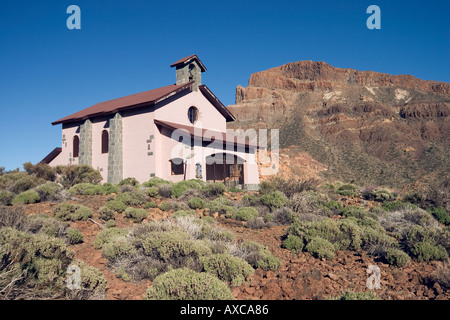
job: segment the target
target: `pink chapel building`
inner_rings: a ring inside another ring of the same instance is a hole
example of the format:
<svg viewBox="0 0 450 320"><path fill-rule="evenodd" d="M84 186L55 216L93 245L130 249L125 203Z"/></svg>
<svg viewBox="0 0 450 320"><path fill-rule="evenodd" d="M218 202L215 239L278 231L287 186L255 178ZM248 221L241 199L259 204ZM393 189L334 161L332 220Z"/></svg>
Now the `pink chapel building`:
<svg viewBox="0 0 450 320"><path fill-rule="evenodd" d="M52 125L62 124L62 148L56 148L41 161L52 166L62 165L87 164L100 171L104 182L117 183L128 177L133 177L142 183L155 176L175 182L191 179L200 179L208 182L222 181L228 186L239 186L245 189L257 189L259 184L259 176L256 158L257 145L255 139L227 132L227 122L234 121L234 117L201 80L201 74L207 70L196 54L179 60L170 66L176 68L176 84L171 85L99 103L53 122Z"/></svg>

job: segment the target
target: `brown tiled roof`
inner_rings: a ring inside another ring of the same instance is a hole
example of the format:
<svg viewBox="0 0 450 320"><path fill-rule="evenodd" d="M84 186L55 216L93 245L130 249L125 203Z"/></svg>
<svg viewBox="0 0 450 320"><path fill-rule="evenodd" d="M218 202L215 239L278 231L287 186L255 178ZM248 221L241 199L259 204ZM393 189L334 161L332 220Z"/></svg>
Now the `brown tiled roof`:
<svg viewBox="0 0 450 320"><path fill-rule="evenodd" d="M57 147L48 154L40 163L43 163L48 164L54 159L62 152L62 148L61 147Z"/></svg>
<svg viewBox="0 0 450 320"><path fill-rule="evenodd" d="M200 60L196 55L197 54L193 54L193 55L188 56L181 59L172 64L171 67L173 67L182 64L187 63L192 60L195 59L196 59L202 71L202 72L206 71L206 68Z"/></svg>
<svg viewBox="0 0 450 320"><path fill-rule="evenodd" d="M116 112L148 105L153 105L177 93L189 88L193 82L189 82L181 85L171 85L123 97L99 103L51 123L53 125L82 120L92 117L116 113Z"/></svg>
<svg viewBox="0 0 450 320"><path fill-rule="evenodd" d="M185 125L156 119L154 121L155 124L166 128L172 131L178 129L186 130L193 137L197 137L203 139L205 136L205 132L207 137L214 137L214 139L220 139L224 142L243 145L248 146L257 147L257 145L247 142L249 141L244 141L237 136L232 135L225 132L216 131L211 129L201 128L201 137L198 136L200 130L192 126Z"/></svg>

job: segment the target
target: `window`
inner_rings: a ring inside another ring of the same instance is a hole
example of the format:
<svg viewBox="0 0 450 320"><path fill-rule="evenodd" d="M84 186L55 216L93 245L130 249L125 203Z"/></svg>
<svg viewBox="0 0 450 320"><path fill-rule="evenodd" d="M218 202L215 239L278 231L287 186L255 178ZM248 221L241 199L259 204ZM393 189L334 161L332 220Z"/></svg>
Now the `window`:
<svg viewBox="0 0 450 320"><path fill-rule="evenodd" d="M194 64L190 64L189 67L189 81L193 81L194 80L193 73L194 68L195 70L195 66Z"/></svg>
<svg viewBox="0 0 450 320"><path fill-rule="evenodd" d="M76 134L73 138L73 157L75 158L79 156L79 138Z"/></svg>
<svg viewBox="0 0 450 320"><path fill-rule="evenodd" d="M198 109L195 107L190 107L188 111L188 116L189 120L193 125L198 119Z"/></svg>
<svg viewBox="0 0 450 320"><path fill-rule="evenodd" d="M103 130L102 132L101 141L101 152L104 153L108 153L109 149L109 134L107 130Z"/></svg>
<svg viewBox="0 0 450 320"><path fill-rule="evenodd" d="M199 163L197 163L196 166L196 177L197 179L201 179L202 177L202 165Z"/></svg>
<svg viewBox="0 0 450 320"><path fill-rule="evenodd" d="M184 173L184 167L183 160L180 158L177 158L170 160L171 164L171 174L174 175L183 175Z"/></svg>

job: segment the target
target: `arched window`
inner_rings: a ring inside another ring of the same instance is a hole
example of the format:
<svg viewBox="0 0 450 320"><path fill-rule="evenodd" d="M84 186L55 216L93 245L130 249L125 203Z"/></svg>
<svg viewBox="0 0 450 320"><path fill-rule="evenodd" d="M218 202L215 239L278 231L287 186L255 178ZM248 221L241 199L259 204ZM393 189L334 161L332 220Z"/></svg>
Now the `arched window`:
<svg viewBox="0 0 450 320"><path fill-rule="evenodd" d="M196 177L197 179L201 179L202 177L202 165L199 163L197 163L196 166Z"/></svg>
<svg viewBox="0 0 450 320"><path fill-rule="evenodd" d="M76 134L73 138L73 157L75 158L79 156L79 138Z"/></svg>
<svg viewBox="0 0 450 320"><path fill-rule="evenodd" d="M198 109L195 107L190 107L188 110L188 116L189 120L193 125L198 119Z"/></svg>
<svg viewBox="0 0 450 320"><path fill-rule="evenodd" d="M103 130L102 132L101 141L101 152L104 153L108 153L109 149L109 134L107 130Z"/></svg>

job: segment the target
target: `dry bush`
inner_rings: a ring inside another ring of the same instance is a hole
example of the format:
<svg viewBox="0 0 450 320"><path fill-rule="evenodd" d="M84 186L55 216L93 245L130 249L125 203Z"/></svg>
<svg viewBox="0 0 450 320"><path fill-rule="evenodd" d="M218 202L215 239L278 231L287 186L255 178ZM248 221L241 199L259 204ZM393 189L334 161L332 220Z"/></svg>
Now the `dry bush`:
<svg viewBox="0 0 450 320"><path fill-rule="evenodd" d="M430 184L429 188L426 193L426 201L430 207L433 206L437 207L441 207L450 212L450 180L448 177L439 183L437 182Z"/></svg>
<svg viewBox="0 0 450 320"><path fill-rule="evenodd" d="M197 239L199 239L202 235L202 230L203 226L199 219L193 216L183 216L176 219L177 226L182 229L189 234L192 238Z"/></svg>
<svg viewBox="0 0 450 320"><path fill-rule="evenodd" d="M73 165L69 166L57 166L56 171L58 175L57 182L61 183L67 189L77 184L82 183L89 183L98 184L102 179L100 172L87 165Z"/></svg>
<svg viewBox="0 0 450 320"><path fill-rule="evenodd" d="M436 219L427 212L419 208L415 209L408 208L404 208L396 211L390 212L386 212L379 216L379 221L382 226L385 230L389 232L393 232L403 234L413 226L418 225L424 227L429 227L436 228L440 226Z"/></svg>
<svg viewBox="0 0 450 320"><path fill-rule="evenodd" d="M271 221L265 221L263 217L257 217L251 220L250 220L246 223L246 227L253 229L271 228L272 227L276 224Z"/></svg>
<svg viewBox="0 0 450 320"><path fill-rule="evenodd" d="M435 279L443 289L447 291L450 290L450 262L448 261L446 262L445 262L441 265L439 265L437 270L434 274Z"/></svg>
<svg viewBox="0 0 450 320"><path fill-rule="evenodd" d="M55 181L56 177L56 169L49 166L48 164L40 163L34 165L29 162L27 162L23 164L24 169L29 175L33 175L37 177L37 178L41 178L47 181Z"/></svg>
<svg viewBox="0 0 450 320"><path fill-rule="evenodd" d="M24 211L22 207L0 206L0 227L11 227L20 230L24 230L27 223L27 219Z"/></svg>

